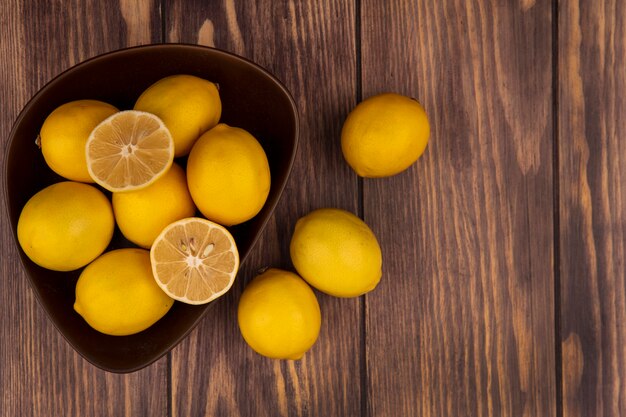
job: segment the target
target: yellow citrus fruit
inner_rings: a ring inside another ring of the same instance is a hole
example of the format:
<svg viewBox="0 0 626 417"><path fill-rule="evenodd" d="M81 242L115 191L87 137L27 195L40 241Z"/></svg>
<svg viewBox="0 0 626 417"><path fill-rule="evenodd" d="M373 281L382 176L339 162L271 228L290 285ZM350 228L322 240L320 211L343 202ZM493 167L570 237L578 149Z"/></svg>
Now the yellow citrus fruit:
<svg viewBox="0 0 626 417"><path fill-rule="evenodd" d="M103 193L94 187L86 184L68 181L54 184L40 191L28 200L19 217L17 230L18 240L26 255L35 263L45 268L58 271L68 271L77 269L87 264L100 255L107 247L112 237L114 229L114 218L110 202Z"/></svg>
<svg viewBox="0 0 626 417"><path fill-rule="evenodd" d="M316 296L309 286L296 274L278 269L269 269L251 281L244 290L240 299L238 309L238 322L243 337L250 347L258 353L271 358L298 360L315 344L319 334L321 325L321 315L319 306Z"/></svg>
<svg viewBox="0 0 626 417"><path fill-rule="evenodd" d="M63 177L71 180L90 183L94 182L89 174L85 158L85 145L92 130L102 121L118 111L115 107L103 102L94 100L80 100L67 103L57 108L46 118L40 132L41 149L47 165L55 172Z"/></svg>
<svg viewBox="0 0 626 417"><path fill-rule="evenodd" d="M184 218L194 216L195 208L187 187L185 172L181 167L174 163L168 172L148 187L139 190L117 193L113 193L112 203L116 221L123 235L132 242L144 248L150 248L154 240L166 226L173 222Z"/></svg>
<svg viewBox="0 0 626 417"><path fill-rule="evenodd" d="M270 170L266 155L262 147L254 137L243 129L232 127L225 124L220 124L201 136L194 146L189 156L187 167L187 180L190 193L196 205L206 218L227 226L236 225L252 218L261 210L268 196L270 187Z"/></svg>
<svg viewBox="0 0 626 417"><path fill-rule="evenodd" d="M149 113L131 110L116 113L99 124L90 134L85 149L88 171L93 180L106 189L113 192L118 192L142 189L153 183L167 172L172 164L174 156L174 145L170 132L158 117Z"/></svg>
<svg viewBox="0 0 626 417"><path fill-rule="evenodd" d="M76 300L73 308L86 320L89 325L100 332L110 335L119 336L134 334L144 330L153 325L168 312L174 301L159 288L152 275L149 254L146 250L134 248L112 250L104 254L87 266L80 276L76 286Z"/></svg>
<svg viewBox="0 0 626 417"><path fill-rule="evenodd" d="M166 227L155 240L150 252L153 273L157 283L167 295L179 301L190 304L205 304L221 296L230 289L235 279L239 265L239 256L235 242L231 235L223 226L201 218L187 218L175 222Z"/></svg>
<svg viewBox="0 0 626 417"><path fill-rule="evenodd" d="M340 297L352 297L361 295L374 289L380 280L382 273L382 255L377 239L369 227L360 219L351 213L338 209L327 208L315 210L297 221L290 245L291 259L298 273L312 286L325 293Z"/></svg>
<svg viewBox="0 0 626 417"><path fill-rule="evenodd" d="M221 115L221 102L217 86L212 82L190 75L174 75L159 80L142 93L135 104L134 109L153 113L161 118L172 134L175 144L175 153L176 157L187 155L200 135L217 124Z"/></svg>
<svg viewBox="0 0 626 417"><path fill-rule="evenodd" d="M341 137L341 142L343 154L349 165L362 177L384 177L397 174L405 170L417 160L423 153L427 145L430 134L430 125L424 109L417 101L401 95L390 93L386 93L372 97L362 102L350 113L343 126Z"/></svg>

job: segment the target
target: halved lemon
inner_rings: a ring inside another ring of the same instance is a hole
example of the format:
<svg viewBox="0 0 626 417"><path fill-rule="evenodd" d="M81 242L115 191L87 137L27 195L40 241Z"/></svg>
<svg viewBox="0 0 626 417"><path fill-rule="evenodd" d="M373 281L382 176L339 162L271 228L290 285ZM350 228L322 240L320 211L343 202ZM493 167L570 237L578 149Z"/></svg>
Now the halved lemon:
<svg viewBox="0 0 626 417"><path fill-rule="evenodd" d="M219 297L228 291L234 282L239 266L239 254L233 237L223 226L205 219L192 217L180 220L168 225L155 240L150 251L150 255L153 274L157 283L167 295L176 300L190 304L205 304Z"/></svg>
<svg viewBox="0 0 626 417"><path fill-rule="evenodd" d="M170 132L161 120L155 115L145 112L130 110L116 113L103 121L91 132L86 144L86 157L88 172L95 182L112 192L121 192L141 189L146 187L154 182L168 171L172 164L174 156L174 143Z"/></svg>

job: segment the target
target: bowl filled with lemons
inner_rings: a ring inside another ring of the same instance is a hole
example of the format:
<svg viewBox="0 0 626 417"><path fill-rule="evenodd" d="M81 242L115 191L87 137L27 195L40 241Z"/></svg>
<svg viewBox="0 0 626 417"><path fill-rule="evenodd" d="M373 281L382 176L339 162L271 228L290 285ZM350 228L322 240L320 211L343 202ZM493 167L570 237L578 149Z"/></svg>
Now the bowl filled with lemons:
<svg viewBox="0 0 626 417"><path fill-rule="evenodd" d="M297 107L286 88L266 70L245 59L216 49L192 45L150 45L111 52L78 64L50 81L28 102L13 126L5 159L5 203L19 255L35 295L57 329L77 352L94 365L111 372L130 372L143 368L164 355L190 332L217 299L231 289L239 267L259 237L283 191L294 160L298 137Z"/></svg>

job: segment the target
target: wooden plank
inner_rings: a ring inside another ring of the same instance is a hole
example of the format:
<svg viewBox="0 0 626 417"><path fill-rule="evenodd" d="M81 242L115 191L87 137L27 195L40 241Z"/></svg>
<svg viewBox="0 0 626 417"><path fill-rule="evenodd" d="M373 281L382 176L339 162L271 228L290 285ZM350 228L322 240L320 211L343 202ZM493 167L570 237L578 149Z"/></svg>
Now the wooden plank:
<svg viewBox="0 0 626 417"><path fill-rule="evenodd" d="M142 371L129 375L115 375L97 369L81 358L62 338L37 304L19 262L3 204L0 247L2 253L0 289L0 387L0 415L41 416L137 416L141 415L162 416L167 415L167 363L165 359ZM0 134L5 148L12 123L25 103L45 82L72 65L97 54L122 47L159 40L161 31L158 10L154 2L121 1L119 10L97 1L33 2L9 0L0 3L0 48L3 58L0 62L0 101L4 105L0 118Z"/></svg>
<svg viewBox="0 0 626 417"><path fill-rule="evenodd" d="M364 181L364 216L382 242L384 275L378 289L366 297L366 330L368 374L367 414L409 416L552 416L556 414L554 317L553 222L551 75L551 5L549 1L497 2L362 0L362 66L364 98L388 90L419 98L429 114L433 132L425 156L409 171L391 178Z"/></svg>
<svg viewBox="0 0 626 417"><path fill-rule="evenodd" d="M626 142L626 122L622 116L626 103L626 5L623 1L611 0L603 2L572 1L559 3L559 55L558 136L560 192L561 306L563 416L626 416L626 331L623 320L626 315L626 267L624 263L626 230Z"/></svg>
<svg viewBox="0 0 626 417"><path fill-rule="evenodd" d="M298 104L301 123L300 146L290 181L272 219L230 293L217 303L212 314L205 318L198 328L172 355L173 415L178 416L206 414L215 415L360 415L360 313L358 300L340 300L318 294L322 312L322 329L317 345L299 362L277 361L263 358L249 349L239 334L236 318L237 301L243 288L259 268L271 265L290 269L289 242L296 220L314 207L335 206L355 211L357 207L357 182L349 176L336 141L341 128L341 122L355 101L354 8L343 2L327 0L322 2L277 3L266 1L248 3L227 1L222 4L201 6L184 2L173 2L166 8L168 41L199 42L244 55L268 69L286 84Z"/></svg>
<svg viewBox="0 0 626 417"><path fill-rule="evenodd" d="M356 212L358 204L357 181L342 159L338 140L343 119L355 102L355 75L354 8L353 3L333 0L292 2L261 0L253 2L235 2L231 0L202 4L176 0L167 2L166 8L168 41L197 42L238 53L264 66L284 82L294 96L300 110L301 132L299 149L291 179L279 204L259 243L240 274L232 290L220 300L194 333L172 352L173 415L256 416L360 416L361 315L359 299L342 300L318 294L323 322L319 341L300 362L264 359L248 348L239 333L236 318L237 303L242 290L258 269L267 266L290 268L288 247L295 221L312 209L324 206L340 207Z"/></svg>

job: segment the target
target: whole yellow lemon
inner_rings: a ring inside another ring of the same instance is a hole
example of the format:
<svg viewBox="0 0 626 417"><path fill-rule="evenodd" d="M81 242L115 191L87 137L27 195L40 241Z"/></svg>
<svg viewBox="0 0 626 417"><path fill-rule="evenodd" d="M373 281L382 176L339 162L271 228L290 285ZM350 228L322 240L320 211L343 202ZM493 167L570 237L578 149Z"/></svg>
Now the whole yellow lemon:
<svg viewBox="0 0 626 417"><path fill-rule="evenodd" d="M80 276L76 286L76 299L74 308L87 322L91 327L102 333L117 336L129 335L143 331L155 323L169 311L174 301L163 292L153 278L149 254L145 249L127 248L107 252L86 267Z"/></svg>
<svg viewBox="0 0 626 417"><path fill-rule="evenodd" d="M315 294L311 289L300 277L293 273L278 269L269 269L251 281L244 290L240 299L238 309L238 322L243 337L250 347L258 353L271 358L296 360L301 358L312 346L317 340L321 325L321 313Z"/></svg>
<svg viewBox="0 0 626 417"><path fill-rule="evenodd" d="M19 217L17 229L18 240L26 255L35 263L45 268L60 271L68 271L77 269L91 262L105 250L111 240L114 229L114 219L111 204L102 192L90 185L69 181L54 184L40 191L28 200Z"/></svg>
<svg viewBox="0 0 626 417"><path fill-rule="evenodd" d="M382 256L379 244L371 229L358 217L346 211L338 209L327 208L315 210L297 221L290 245L290 253L293 264L300 275L311 285L321 291L337 297L352 297L361 295L374 289L380 280L382 273Z"/></svg>
<svg viewBox="0 0 626 417"><path fill-rule="evenodd" d="M115 107L104 102L93 100L79 100L63 104L52 112L43 123L40 133L41 147L42 153L47 164L52 170L63 177L71 180L90 183L94 182L89 174L86 163L85 146L91 131L101 122L118 111Z"/></svg>
<svg viewBox="0 0 626 417"><path fill-rule="evenodd" d="M201 136L190 153L187 165L187 180L190 193L196 205L205 217L220 224L228 226L239 224L252 218L261 210L268 196L271 182L269 164L263 148L253 136L244 130L224 124L220 124Z"/></svg>
<svg viewBox="0 0 626 417"><path fill-rule="evenodd" d="M344 124L341 135L341 142L344 158L360 177L384 177L397 174L405 170L416 161L423 153L427 145L430 134L430 126L425 110L416 100L400 95L392 93L386 93L369 98L358 105L349 115Z"/></svg>
<svg viewBox="0 0 626 417"><path fill-rule="evenodd" d="M113 193L112 202L115 218L122 233L127 239L141 247L150 248L154 240L168 224L181 219L193 216L195 212L195 207L188 190L185 173L181 167L174 163L166 174L148 187L138 190L126 192Z"/></svg>
<svg viewBox="0 0 626 417"><path fill-rule="evenodd" d="M144 91L135 103L134 109L151 113L157 115L165 124L171 133L174 140L176 157L187 155L200 135L217 124L221 116L222 108L218 90L215 84L201 78L189 75L174 75L159 80Z"/></svg>

